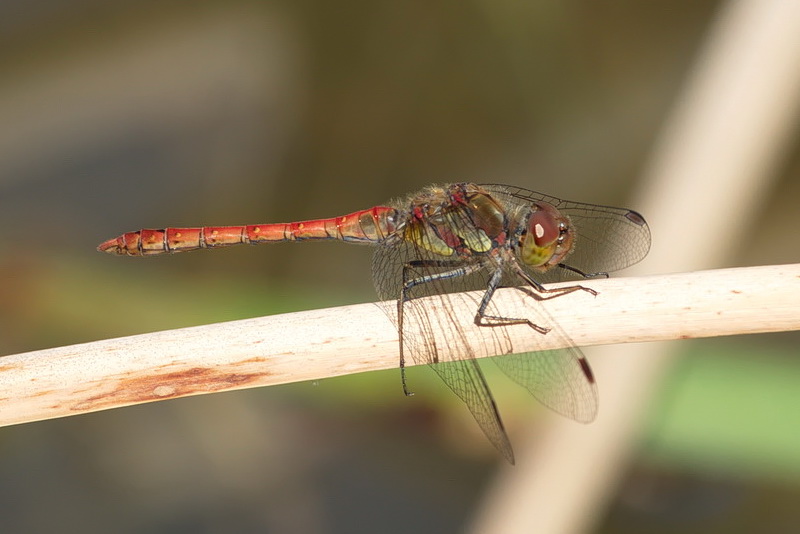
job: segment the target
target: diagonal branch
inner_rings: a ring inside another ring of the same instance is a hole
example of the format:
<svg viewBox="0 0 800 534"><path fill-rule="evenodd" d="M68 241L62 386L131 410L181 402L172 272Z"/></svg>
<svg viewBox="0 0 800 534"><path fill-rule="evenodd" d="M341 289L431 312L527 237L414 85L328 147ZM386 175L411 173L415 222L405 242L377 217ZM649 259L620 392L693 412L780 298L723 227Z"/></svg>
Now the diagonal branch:
<svg viewBox="0 0 800 534"><path fill-rule="evenodd" d="M392 324L374 304L357 305L285 314L133 336L6 356L0 359L0 426L66 416L178 397L323 378L398 366L398 335ZM579 346L800 330L800 264L706 271L645 277L594 280L584 283L600 293L595 297L582 291L544 302L522 299L530 306L543 306ZM522 327L513 341L518 352L556 348L546 336ZM488 336L489 329L473 326L474 308L457 309L472 337ZM520 291L504 288L495 295L497 307L502 310L506 299L520 300Z"/></svg>

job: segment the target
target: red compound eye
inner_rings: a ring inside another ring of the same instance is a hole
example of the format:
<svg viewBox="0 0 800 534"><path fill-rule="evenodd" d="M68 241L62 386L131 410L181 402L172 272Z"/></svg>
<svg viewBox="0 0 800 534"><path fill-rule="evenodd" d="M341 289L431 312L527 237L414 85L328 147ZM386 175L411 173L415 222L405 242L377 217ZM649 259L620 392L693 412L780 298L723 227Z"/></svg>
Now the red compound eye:
<svg viewBox="0 0 800 534"><path fill-rule="evenodd" d="M520 239L518 254L523 263L537 270L547 270L558 264L571 250L573 239L569 224L569 220L564 216L553 206L545 202L534 202L531 207L531 211L525 233Z"/></svg>
<svg viewBox="0 0 800 534"><path fill-rule="evenodd" d="M553 216L553 214L546 210L541 210L533 213L530 217L528 231L528 238L532 237L538 247L545 247L550 245L558 239L560 232L559 225Z"/></svg>

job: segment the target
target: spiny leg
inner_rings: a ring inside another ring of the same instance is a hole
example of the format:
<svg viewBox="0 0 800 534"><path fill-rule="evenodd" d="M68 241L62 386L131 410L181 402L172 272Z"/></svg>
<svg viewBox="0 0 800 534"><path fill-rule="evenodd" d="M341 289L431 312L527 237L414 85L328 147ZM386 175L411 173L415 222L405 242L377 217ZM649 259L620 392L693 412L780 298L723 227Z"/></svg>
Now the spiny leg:
<svg viewBox="0 0 800 534"><path fill-rule="evenodd" d="M580 290L585 291L594 296L598 294L595 290L581 285L577 285L555 288L546 288L539 282L534 279L518 265L514 265L514 271L536 291L532 292L524 288L518 288L537 300L547 300L558 297ZM574 271L583 275L580 271ZM549 296L545 296L542 294L549 294ZM588 277L594 275L584 275ZM603 273L596 273L600 275Z"/></svg>
<svg viewBox="0 0 800 534"><path fill-rule="evenodd" d="M403 266L402 275L403 283L400 296L397 302L399 345L401 378L403 390L406 396L412 396L413 392L408 390L405 371L404 332L404 304L414 299L407 295L410 290L419 285L466 275L476 272L482 268L481 263L473 263L465 265L461 262L456 262L445 260L412 260ZM408 279L408 273L413 269L423 267L433 267L437 268L450 267L456 265L460 266L443 272L430 274Z"/></svg>
<svg viewBox="0 0 800 534"><path fill-rule="evenodd" d="M580 276L585 279L600 278L609 278L609 272L602 272L586 273L576 268L569 265L562 263L557 264L557 266L562 269L572 272Z"/></svg>
<svg viewBox="0 0 800 534"><path fill-rule="evenodd" d="M550 329L536 324L527 319L487 315L486 310L496 290L499 286L502 275L502 269L497 269L493 274L489 282L487 290L483 297L475 318L475 324L479 326L503 326L519 324L526 324L541 334L549 333ZM521 287L516 288L538 300L547 300L565 295L580 290L585 291L596 297L597 292L590 288L578 285L556 288L547 288L527 274L519 265L514 264L513 268L517 274L531 286L535 291ZM562 267L580 274L585 277L601 276L605 273L596 273L588 275L576 269L566 266ZM542 295L549 294L549 296Z"/></svg>
<svg viewBox="0 0 800 534"><path fill-rule="evenodd" d="M521 324L527 325L542 334L548 333L551 329L540 326L525 318L517 318L489 315L485 313L497 288L499 287L503 272L500 267L494 271L489 281L487 289L482 298L474 319L475 325L480 326L494 327L501 326L507 326Z"/></svg>

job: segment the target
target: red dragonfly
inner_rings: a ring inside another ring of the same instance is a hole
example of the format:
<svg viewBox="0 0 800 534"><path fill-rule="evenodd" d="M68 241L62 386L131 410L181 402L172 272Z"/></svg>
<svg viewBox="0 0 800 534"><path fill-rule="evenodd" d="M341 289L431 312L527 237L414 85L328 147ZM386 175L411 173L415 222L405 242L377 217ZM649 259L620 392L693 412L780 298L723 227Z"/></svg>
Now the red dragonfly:
<svg viewBox="0 0 800 534"><path fill-rule="evenodd" d="M493 346L502 356L492 358L503 371L549 408L580 422L589 423L597 416L597 387L588 361L560 327L541 309L532 320L517 310L499 310L491 301L498 287L511 286L538 300L562 296L575 291L597 292L578 284L549 290L543 282L599 277L641 261L650 249L650 231L642 215L632 210L568 201L518 187L494 184L459 183L430 186L388 206L378 206L337 217L298 222L216 227L144 229L124 234L101 244L97 250L118 255L145 256L240 244L312 240L337 240L376 246L371 273L379 298L392 302L386 311L399 330L402 385L406 395L405 358L410 356L416 363L428 363L466 404L488 438L510 463L514 463L513 451L489 387L474 356L480 342L468 339L451 309L465 291L482 290L482 298L468 301L475 305L474 323L491 329ZM513 327L529 327L542 335L557 336L570 348L513 354Z"/></svg>

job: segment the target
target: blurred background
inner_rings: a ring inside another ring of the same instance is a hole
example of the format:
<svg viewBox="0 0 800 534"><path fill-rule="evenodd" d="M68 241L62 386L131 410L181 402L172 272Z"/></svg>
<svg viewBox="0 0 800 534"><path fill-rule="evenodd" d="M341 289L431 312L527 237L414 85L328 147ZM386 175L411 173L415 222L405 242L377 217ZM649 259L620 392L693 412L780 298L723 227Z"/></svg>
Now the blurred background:
<svg viewBox="0 0 800 534"><path fill-rule="evenodd" d="M166 329L373 300L369 248L333 243L241 247L140 260L108 257L93 250L103 240L143 227L264 223L333 216L376 205L438 181L505 182L580 201L633 207L646 161L723 1L703 0L588 2L431 2L217 1L32 0L0 4L0 355ZM404 398L397 370L177 400L0 429L0 524L5 532L455 532L467 529L497 469L507 469L464 408L425 368L410 371L416 397ZM596 532L789 532L800 523L800 365L795 334L674 342L683 355L657 393L619 487L608 488L610 505L596 521ZM722 267L796 262L800 160L796 136L773 173L768 198ZM494 389L511 438L540 424L542 409L527 395L500 379Z"/></svg>

